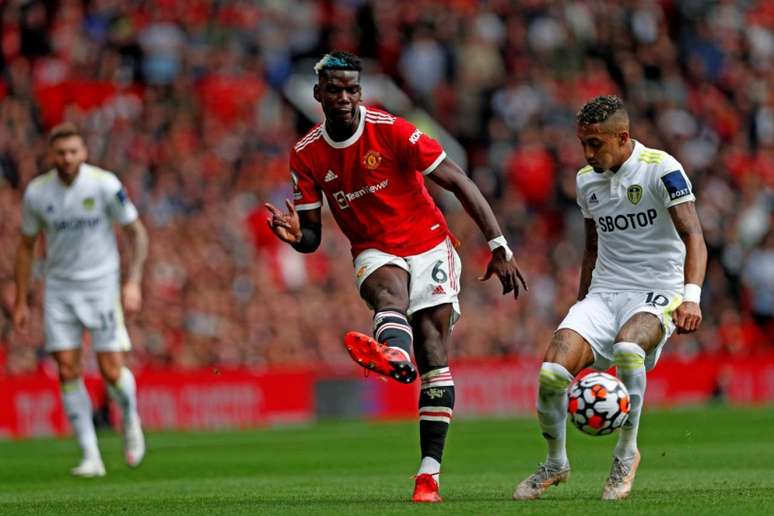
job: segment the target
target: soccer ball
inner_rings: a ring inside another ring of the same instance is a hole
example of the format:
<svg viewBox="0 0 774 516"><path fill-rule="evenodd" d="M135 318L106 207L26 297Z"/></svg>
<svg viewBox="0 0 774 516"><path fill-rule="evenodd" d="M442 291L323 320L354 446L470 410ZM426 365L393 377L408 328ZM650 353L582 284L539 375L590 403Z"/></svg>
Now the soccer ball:
<svg viewBox="0 0 774 516"><path fill-rule="evenodd" d="M569 396L568 411L573 424L580 430L588 435L597 436L610 434L622 426L628 418L630 407L630 396L625 386L618 378L602 372L592 373L573 383L569 389Z"/></svg>

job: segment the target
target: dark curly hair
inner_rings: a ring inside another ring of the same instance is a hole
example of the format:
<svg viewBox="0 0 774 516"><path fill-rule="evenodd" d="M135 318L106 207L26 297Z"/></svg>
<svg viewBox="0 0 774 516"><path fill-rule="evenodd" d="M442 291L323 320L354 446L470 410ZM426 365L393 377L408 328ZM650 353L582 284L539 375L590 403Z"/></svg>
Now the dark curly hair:
<svg viewBox="0 0 774 516"><path fill-rule="evenodd" d="M617 113L622 112L626 116L626 110L623 101L618 97L614 95L609 95L605 96L598 96L585 104L576 115L578 124L590 125L604 122Z"/></svg>
<svg viewBox="0 0 774 516"><path fill-rule="evenodd" d="M314 69L316 75L321 76L330 70L348 70L362 72L362 65L360 59L355 55L351 53L343 51L334 51L326 54L315 64Z"/></svg>

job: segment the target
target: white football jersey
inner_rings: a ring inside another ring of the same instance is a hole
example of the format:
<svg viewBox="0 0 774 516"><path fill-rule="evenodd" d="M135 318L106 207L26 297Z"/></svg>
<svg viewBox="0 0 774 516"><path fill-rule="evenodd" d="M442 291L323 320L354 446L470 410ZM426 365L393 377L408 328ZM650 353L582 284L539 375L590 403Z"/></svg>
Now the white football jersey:
<svg viewBox="0 0 774 516"><path fill-rule="evenodd" d="M690 182L681 165L675 158L663 151L647 148L636 140L632 154L615 173L609 170L599 173L590 166L580 169L577 175L577 202L584 216L595 221L598 237L598 252L589 292L634 291L659 290L683 293L685 248L667 209L683 202L695 201Z"/></svg>
<svg viewBox="0 0 774 516"><path fill-rule="evenodd" d="M112 173L91 165L83 163L74 182L68 187L58 177L56 170L52 170L32 180L24 193L21 231L24 235L33 236L43 231L46 237L47 248L45 267L46 278L69 280L90 280L99 278L119 271L120 264L113 224L127 225L138 218L137 210L129 199L118 178Z"/></svg>

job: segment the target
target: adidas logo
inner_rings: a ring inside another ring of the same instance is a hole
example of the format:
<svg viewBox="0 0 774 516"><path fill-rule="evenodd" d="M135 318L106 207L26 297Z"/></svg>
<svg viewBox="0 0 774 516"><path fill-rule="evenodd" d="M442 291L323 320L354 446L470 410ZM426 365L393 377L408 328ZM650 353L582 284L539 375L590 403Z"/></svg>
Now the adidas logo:
<svg viewBox="0 0 774 516"><path fill-rule="evenodd" d="M598 202L599 202L595 193L592 193L591 197L589 199L589 204L598 204Z"/></svg>
<svg viewBox="0 0 774 516"><path fill-rule="evenodd" d="M324 182L329 182L334 180L338 178L338 177L330 168L324 178Z"/></svg>
<svg viewBox="0 0 774 516"><path fill-rule="evenodd" d="M433 288L432 295L441 295L445 294L445 291L442 285L437 285Z"/></svg>

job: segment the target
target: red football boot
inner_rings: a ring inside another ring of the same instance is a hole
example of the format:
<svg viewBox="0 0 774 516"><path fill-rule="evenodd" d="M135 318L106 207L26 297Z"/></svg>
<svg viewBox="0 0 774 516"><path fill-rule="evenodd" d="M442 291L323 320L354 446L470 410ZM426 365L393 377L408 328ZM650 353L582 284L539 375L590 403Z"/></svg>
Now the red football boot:
<svg viewBox="0 0 774 516"><path fill-rule="evenodd" d="M424 473L416 476L416 481L412 499L413 502L431 503L442 502L442 499L439 493L439 486L431 474Z"/></svg>
<svg viewBox="0 0 774 516"><path fill-rule="evenodd" d="M407 353L400 349L380 344L374 339L364 334L357 332L348 332L344 338L345 347L354 361L366 369L406 384L412 383L417 378L417 370Z"/></svg>

